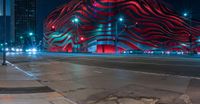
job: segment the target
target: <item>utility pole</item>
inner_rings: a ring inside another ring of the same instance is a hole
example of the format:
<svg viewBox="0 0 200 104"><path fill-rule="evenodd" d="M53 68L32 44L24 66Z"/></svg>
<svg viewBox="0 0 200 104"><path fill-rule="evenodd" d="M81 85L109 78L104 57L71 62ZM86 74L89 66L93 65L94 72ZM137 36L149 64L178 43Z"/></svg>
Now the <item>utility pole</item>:
<svg viewBox="0 0 200 104"><path fill-rule="evenodd" d="M7 30L6 25L6 0L3 0L3 12L4 20L4 24L3 28L4 26L3 31L3 61L2 65L5 66L7 65L6 60L6 28Z"/></svg>

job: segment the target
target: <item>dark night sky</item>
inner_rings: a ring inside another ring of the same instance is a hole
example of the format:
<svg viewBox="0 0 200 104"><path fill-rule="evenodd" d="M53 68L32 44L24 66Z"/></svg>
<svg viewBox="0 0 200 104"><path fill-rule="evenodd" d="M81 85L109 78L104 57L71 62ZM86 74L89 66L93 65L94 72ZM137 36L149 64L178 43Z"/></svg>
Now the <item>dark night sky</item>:
<svg viewBox="0 0 200 104"><path fill-rule="evenodd" d="M200 4L200 0L162 0L166 2L170 5L171 5L171 8L175 10L175 11L181 15L184 13L182 12L192 12L192 14L194 18L200 20L197 18L200 18L200 6L199 8Z"/></svg>

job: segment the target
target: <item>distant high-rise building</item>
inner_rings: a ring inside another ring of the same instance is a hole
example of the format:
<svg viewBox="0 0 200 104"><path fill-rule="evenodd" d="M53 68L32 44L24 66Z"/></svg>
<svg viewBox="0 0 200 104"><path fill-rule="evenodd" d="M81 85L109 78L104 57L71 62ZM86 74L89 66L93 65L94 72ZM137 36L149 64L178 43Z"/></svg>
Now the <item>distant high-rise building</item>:
<svg viewBox="0 0 200 104"><path fill-rule="evenodd" d="M10 16L6 16L6 44L7 43L9 44L14 41L10 38L12 37L11 34L11 26L10 28L11 24L10 19L11 21ZM4 24L4 20L5 18L2 16L0 16L0 43L4 43L3 42L4 39L2 38L4 34L3 33L4 26L3 28Z"/></svg>
<svg viewBox="0 0 200 104"><path fill-rule="evenodd" d="M11 17L10 13L11 11L10 6L11 8L10 0L6 0L6 32L7 30L6 35L6 40L5 38L6 42L6 43L11 44L9 43L13 42L13 40L11 32L12 28L11 30ZM4 23L5 19L3 15L3 0L0 0L0 41L1 45L4 39L2 38L4 34L3 35Z"/></svg>
<svg viewBox="0 0 200 104"><path fill-rule="evenodd" d="M36 39L35 40L36 22L36 0L12 0L11 4L13 4L12 13L11 11L12 19L13 31L14 29L13 33L15 37L15 42L17 45L28 46L33 45L35 43Z"/></svg>

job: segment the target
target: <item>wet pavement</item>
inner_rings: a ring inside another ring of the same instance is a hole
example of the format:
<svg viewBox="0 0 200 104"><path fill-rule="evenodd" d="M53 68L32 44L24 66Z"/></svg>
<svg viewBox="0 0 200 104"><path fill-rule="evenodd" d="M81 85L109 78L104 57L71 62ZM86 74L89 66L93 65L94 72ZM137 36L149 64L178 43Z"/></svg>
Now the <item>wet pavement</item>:
<svg viewBox="0 0 200 104"><path fill-rule="evenodd" d="M120 64L127 62L131 62L131 58L127 58L126 62L124 58L121 58L120 63L116 62L115 57L108 58L110 57L104 58L105 62L113 61L112 66L117 66L115 67L109 67L110 64L106 64L103 62L103 58L85 57L80 58L72 57L64 59L66 57L56 57L42 56L37 59L41 60L39 61L32 56L25 56L21 57L17 57L18 61L10 57L10 62L15 64L9 64L10 66L6 68L1 66L0 77L0 88L9 88L13 88L13 90L18 90L21 88L27 88L28 92L32 88L46 88L49 90L46 92L43 90L36 92L29 93L25 91L24 93L16 94L18 93L2 94L0 89L0 104L68 104L199 104L200 100L200 80L197 76L193 77L182 76L178 75L162 74L158 73L130 70L123 69ZM171 58L173 59L167 59L167 65L175 61L180 65L186 63L182 60ZM160 62L164 64L164 60L156 59L152 59L156 62ZM196 59L193 64L198 66L196 63L200 60ZM83 64L86 59L89 64ZM35 99L26 99L26 97L32 97ZM99 63L103 65L97 65L93 63ZM151 60L146 58L142 60ZM192 64L184 64L188 66ZM22 103L22 101L26 101L26 103ZM20 60L26 60L21 62ZM115 68L118 66L120 66L119 68ZM184 60L188 61L188 59L183 60ZM79 60L80 62L76 61Z"/></svg>

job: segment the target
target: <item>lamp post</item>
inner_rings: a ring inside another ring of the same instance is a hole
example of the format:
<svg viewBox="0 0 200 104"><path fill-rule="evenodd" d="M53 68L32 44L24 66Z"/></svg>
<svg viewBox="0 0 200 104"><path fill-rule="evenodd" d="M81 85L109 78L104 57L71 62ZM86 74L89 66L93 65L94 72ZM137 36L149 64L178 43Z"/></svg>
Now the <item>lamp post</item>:
<svg viewBox="0 0 200 104"><path fill-rule="evenodd" d="M79 20L76 16L72 21L76 26L76 32L75 39L75 43L78 43L78 41L79 37L78 39L79 35L78 29L79 27L78 26ZM78 45L75 45L75 52L78 52Z"/></svg>
<svg viewBox="0 0 200 104"><path fill-rule="evenodd" d="M5 66L7 65L6 60L6 0L3 0L3 10L4 22L3 35L3 61L2 65Z"/></svg>
<svg viewBox="0 0 200 104"><path fill-rule="evenodd" d="M31 32L30 31L29 36L33 36L33 33Z"/></svg>
<svg viewBox="0 0 200 104"><path fill-rule="evenodd" d="M191 52L189 52L192 56L194 54L193 45L192 46L193 42L192 37L191 29L189 29L189 38L188 36L189 40L188 38L189 44L189 51ZM189 22L190 26L192 26L192 13L190 12L187 12L183 13L183 16L190 21Z"/></svg>
<svg viewBox="0 0 200 104"><path fill-rule="evenodd" d="M118 22L122 23L125 19L121 17L117 19L119 20L116 21L116 28L115 41L115 50L117 55L118 51L118 38L121 33L125 31L123 30L122 29L119 33L118 30ZM127 25L123 24L124 28L128 29L133 27L137 27L135 26L139 23L137 21L135 24L131 25Z"/></svg>
<svg viewBox="0 0 200 104"><path fill-rule="evenodd" d="M35 39L34 35L36 35L32 32L29 32L28 35L30 39L31 43L30 43L32 48L33 46L34 48L34 42L33 42Z"/></svg>
<svg viewBox="0 0 200 104"><path fill-rule="evenodd" d="M118 22L123 22L124 20L121 16L118 20L117 18L116 24L116 28L115 39L115 51L117 55L118 52Z"/></svg>

